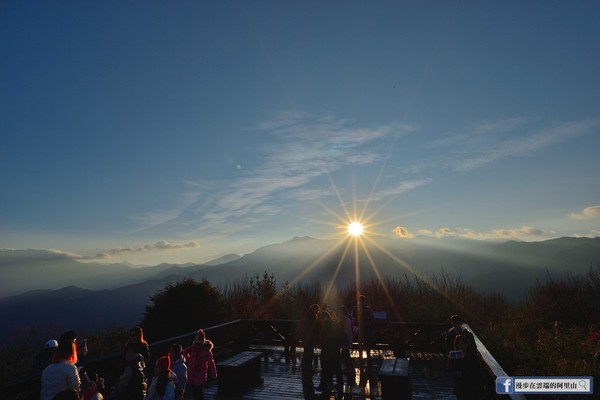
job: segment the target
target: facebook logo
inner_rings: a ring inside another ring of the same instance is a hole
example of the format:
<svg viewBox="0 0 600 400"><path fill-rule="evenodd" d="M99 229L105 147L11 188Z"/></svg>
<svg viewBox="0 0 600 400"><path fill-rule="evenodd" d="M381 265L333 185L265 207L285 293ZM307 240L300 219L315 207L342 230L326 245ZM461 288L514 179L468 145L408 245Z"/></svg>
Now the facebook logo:
<svg viewBox="0 0 600 400"><path fill-rule="evenodd" d="M496 380L496 393L499 394L510 394L514 393L513 383L513 379L510 377L497 377Z"/></svg>

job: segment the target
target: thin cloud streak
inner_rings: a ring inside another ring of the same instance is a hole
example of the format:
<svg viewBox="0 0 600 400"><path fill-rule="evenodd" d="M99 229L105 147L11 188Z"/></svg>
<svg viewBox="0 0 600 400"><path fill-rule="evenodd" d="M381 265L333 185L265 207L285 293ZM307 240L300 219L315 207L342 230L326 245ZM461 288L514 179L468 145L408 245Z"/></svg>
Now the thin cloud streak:
<svg viewBox="0 0 600 400"><path fill-rule="evenodd" d="M413 190L419 187L424 186L431 183L432 179L422 179L418 180L414 180L406 181L401 182L394 187L385 190L379 191L372 196L371 199L372 201L379 200L392 196L396 196L403 193Z"/></svg>
<svg viewBox="0 0 600 400"><path fill-rule="evenodd" d="M590 133L599 125L598 119L587 119L587 120L571 122L547 128L537 133L500 140L485 140L482 146L476 147L471 146L466 140L464 143L466 151L462 152L461 156L451 162L451 167L456 171L462 172L472 170L502 159L515 157L526 156L547 147L558 144L575 137ZM519 125L515 123L514 127L517 128ZM476 141L475 144L481 144Z"/></svg>
<svg viewBox="0 0 600 400"><path fill-rule="evenodd" d="M109 252L111 254L123 254L145 252L153 251L176 250L189 249L198 248L199 246L198 242L193 241L185 243L170 243L165 240L161 240L151 245L147 245L131 247L119 247L110 249Z"/></svg>

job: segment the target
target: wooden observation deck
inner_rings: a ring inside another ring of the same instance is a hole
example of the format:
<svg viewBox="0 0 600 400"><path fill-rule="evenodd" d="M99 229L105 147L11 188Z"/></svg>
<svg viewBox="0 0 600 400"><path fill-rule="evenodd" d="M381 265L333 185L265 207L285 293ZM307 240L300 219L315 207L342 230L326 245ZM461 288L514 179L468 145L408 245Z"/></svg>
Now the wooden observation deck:
<svg viewBox="0 0 600 400"><path fill-rule="evenodd" d="M382 395L382 386L377 374L384 360L396 358L408 358L410 362L409 372L410 398L414 400L428 399L445 400L456 399L452 392L452 380L446 370L443 335L450 326L445 324L375 322L376 339L369 363L366 358L366 352L355 343L351 354L355 370L356 386L343 385L343 389L324 393L315 390L315 397L303 392L301 373L302 344L297 337L299 320L235 320L221 325L205 328L206 336L216 344L213 352L218 363L244 351L262 352L264 356L260 360L260 383L233 393L219 391L217 381L209 381L204 387L205 399L275 400L322 399L347 399L386 400ZM516 400L524 400L525 396L517 395L496 396L495 391L495 378L507 376L473 331L486 377L486 399L498 398ZM109 386L115 383L122 370L122 353L82 362L86 370L96 372L105 379ZM39 398L39 393L31 393L32 381L0 388L0 400L34 400ZM177 342L185 346L191 345L195 332L190 333L151 344L151 354L156 358L167 354L170 344ZM313 384L318 386L320 378L320 353L318 348L315 352Z"/></svg>

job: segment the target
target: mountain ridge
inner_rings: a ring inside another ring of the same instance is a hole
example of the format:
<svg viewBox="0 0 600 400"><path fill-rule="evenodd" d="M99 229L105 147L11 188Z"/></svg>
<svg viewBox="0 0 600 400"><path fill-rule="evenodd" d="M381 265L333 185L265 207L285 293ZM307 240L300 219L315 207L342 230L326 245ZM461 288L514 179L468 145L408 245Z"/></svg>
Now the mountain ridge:
<svg viewBox="0 0 600 400"><path fill-rule="evenodd" d="M262 247L241 257L234 255L230 261L218 265L196 264L171 265L166 264L149 268L143 280L139 274L136 279L117 287L93 289L81 287L69 279L58 289L41 288L11 296L0 297L0 318L4 323L0 336L0 340L6 339L17 326L54 326L57 322L70 329L100 329L113 323L128 326L139 323L151 295L171 283L187 278L199 280L206 279L219 288L233 281L265 272L273 274L279 286L286 282L329 282L335 276L335 284L342 286L353 281L356 277L354 251L349 251L341 262L345 249L344 243L334 246L338 242L304 237ZM558 278L566 274L585 275L591 266L600 265L600 238L567 238L563 241L559 238L546 242L518 242L486 243L456 240L429 242L399 240L381 241L387 252L373 247L369 248L370 258L359 254L360 280L376 279L377 275L370 264L372 259L381 277L426 276L443 272L455 276L483 292L500 292L515 301L522 299L526 289L537 279L544 279L548 273ZM0 278L5 271L0 267Z"/></svg>

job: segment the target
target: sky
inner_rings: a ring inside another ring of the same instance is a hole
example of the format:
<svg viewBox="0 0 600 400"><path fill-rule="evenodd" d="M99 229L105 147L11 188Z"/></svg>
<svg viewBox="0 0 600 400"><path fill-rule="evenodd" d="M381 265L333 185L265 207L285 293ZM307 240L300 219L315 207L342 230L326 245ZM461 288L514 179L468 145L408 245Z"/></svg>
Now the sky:
<svg viewBox="0 0 600 400"><path fill-rule="evenodd" d="M66 1L3 1L0 6L0 249L47 249L85 260L142 264L204 262L229 253L242 254L296 237L334 238L344 234L347 220L361 219L370 235L401 240L436 239L449 236L481 240L544 240L563 236L600 237L600 2L583 1L330 1L88 2Z"/></svg>

